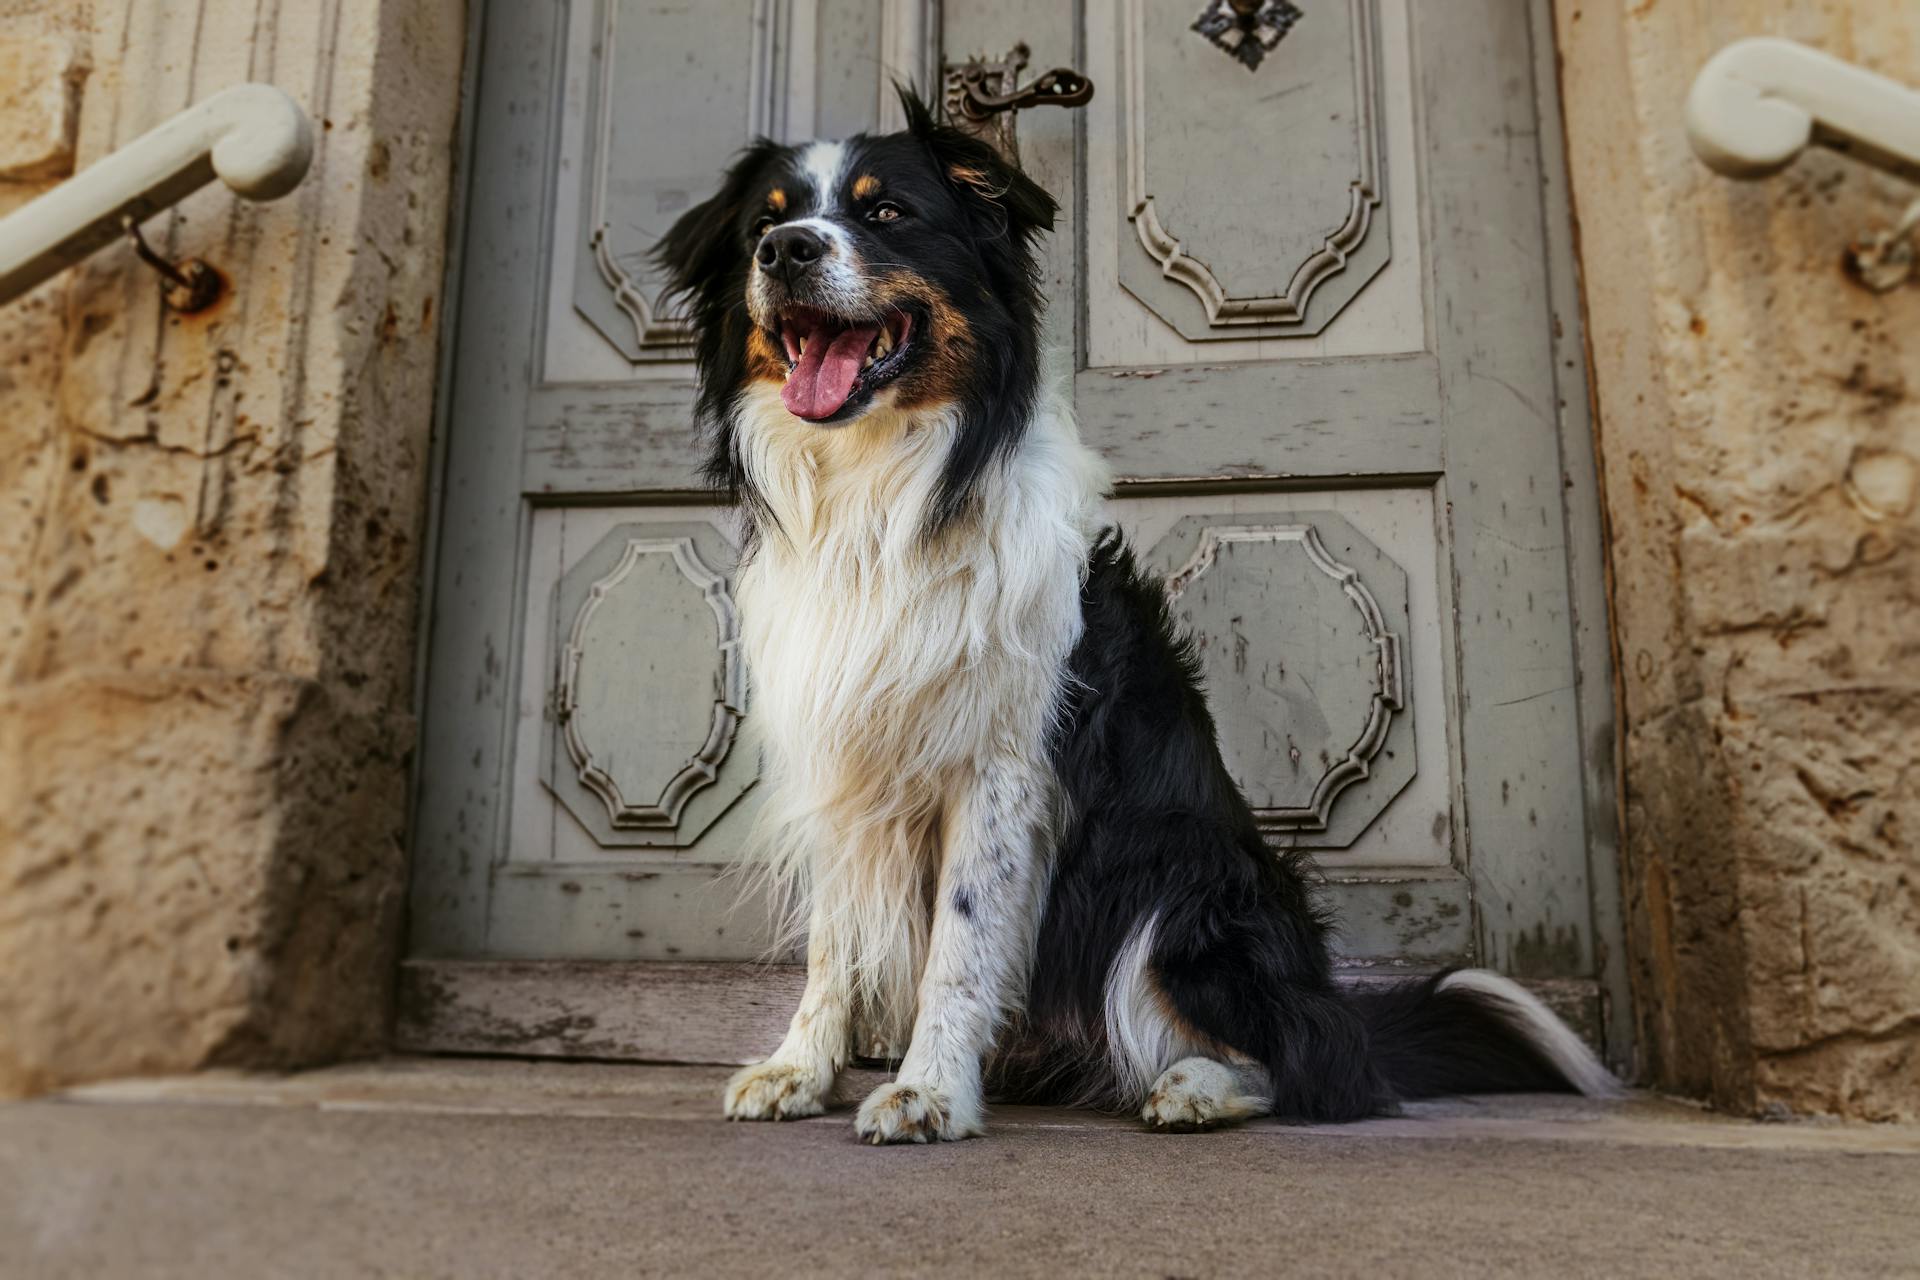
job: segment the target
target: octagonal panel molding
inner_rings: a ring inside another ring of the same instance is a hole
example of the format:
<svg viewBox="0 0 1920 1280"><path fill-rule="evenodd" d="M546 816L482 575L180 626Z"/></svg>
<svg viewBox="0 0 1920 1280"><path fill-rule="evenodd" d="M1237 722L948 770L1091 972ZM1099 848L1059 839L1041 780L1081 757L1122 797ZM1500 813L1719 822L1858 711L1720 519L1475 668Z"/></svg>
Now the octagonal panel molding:
<svg viewBox="0 0 1920 1280"><path fill-rule="evenodd" d="M1318 4L1305 11L1254 76L1187 29L1190 15L1178 6L1126 0L1121 30L1122 92L1119 170L1124 176L1120 242L1134 241L1138 251L1121 253L1121 284L1188 340L1318 334L1389 260L1389 229L1382 209L1386 177L1378 68L1376 0Z"/></svg>
<svg viewBox="0 0 1920 1280"><path fill-rule="evenodd" d="M634 523L615 527L566 572L556 587L554 609L557 673L549 708L553 725L545 772L548 788L603 846L688 846L758 778L757 753L738 751L749 688L728 572L736 559L733 546L707 524Z"/></svg>
<svg viewBox="0 0 1920 1280"><path fill-rule="evenodd" d="M1228 767L1252 804L1261 829L1280 844L1339 849L1351 844L1415 775L1407 653L1407 588L1405 572L1342 517L1328 512L1297 512L1279 516L1186 517L1150 552L1149 561L1163 568L1170 606L1196 647Z"/></svg>

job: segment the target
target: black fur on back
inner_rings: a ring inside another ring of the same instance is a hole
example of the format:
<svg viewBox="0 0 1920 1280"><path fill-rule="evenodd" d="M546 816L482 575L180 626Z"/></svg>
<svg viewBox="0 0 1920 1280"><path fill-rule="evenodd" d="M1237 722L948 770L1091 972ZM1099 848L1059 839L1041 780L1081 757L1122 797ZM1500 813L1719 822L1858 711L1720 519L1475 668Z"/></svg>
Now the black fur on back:
<svg viewBox="0 0 1920 1280"><path fill-rule="evenodd" d="M1138 926L1156 920L1148 970L1170 1013L1202 1040L1260 1061L1271 1075L1276 1115L1305 1120L1350 1120L1389 1110L1401 1099L1446 1092L1569 1088L1510 1020L1468 991L1437 991L1438 978L1359 994L1335 985L1329 951L1330 921L1314 899L1311 868L1303 856L1270 850L1222 760L1192 647L1178 635L1160 584L1141 573L1124 541L1109 531L1092 549L1082 596L1085 630L1069 661L1069 688L1053 752L1068 817L1037 945L1026 1009L996 1066L995 1087L1008 1095L1137 1108L1106 1071L1105 991L1116 958Z"/></svg>

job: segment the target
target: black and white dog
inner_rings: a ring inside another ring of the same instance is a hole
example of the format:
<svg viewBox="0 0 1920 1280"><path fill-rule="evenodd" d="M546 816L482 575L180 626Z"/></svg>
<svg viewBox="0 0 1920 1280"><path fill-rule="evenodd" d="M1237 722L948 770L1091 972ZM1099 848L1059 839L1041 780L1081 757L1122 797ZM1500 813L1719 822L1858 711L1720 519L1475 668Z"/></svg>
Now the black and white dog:
<svg viewBox="0 0 1920 1280"><path fill-rule="evenodd" d="M856 1132L873 1143L957 1139L981 1133L986 1092L1135 1110L1154 1128L1192 1130L1263 1114L1348 1121L1430 1094L1520 1090L1612 1091L1615 1083L1580 1041L1520 986L1492 974L1465 970L1383 991L1343 991L1330 972L1328 919L1314 904L1307 865L1268 848L1222 762L1191 652L1172 627L1162 590L1101 519L1107 477L1042 373L1034 238L1051 227L1055 201L986 145L935 121L924 103L905 92L905 132L793 147L761 141L738 158L716 196L682 216L656 251L696 319L701 417L712 436L711 477L740 501L748 529L737 591L772 777L760 835L766 865L797 890L808 940L808 986L781 1047L728 1084L724 1111L737 1120L818 1115L855 1042L907 1045L897 1077L859 1107Z"/></svg>

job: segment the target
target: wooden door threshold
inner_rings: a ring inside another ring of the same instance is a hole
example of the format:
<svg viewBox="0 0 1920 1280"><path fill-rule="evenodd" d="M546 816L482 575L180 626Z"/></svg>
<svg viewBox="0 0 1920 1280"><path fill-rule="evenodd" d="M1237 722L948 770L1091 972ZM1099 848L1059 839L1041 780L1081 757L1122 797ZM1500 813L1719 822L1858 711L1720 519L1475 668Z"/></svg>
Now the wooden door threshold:
<svg viewBox="0 0 1920 1280"><path fill-rule="evenodd" d="M683 1063L743 1063L760 1060L779 1043L804 986L804 970L798 965L708 962L558 961L415 959L402 963L394 1049L407 1052ZM1591 979L1549 979L1524 983L1597 1048L1602 1026L1600 984ZM1362 985L1418 975L1413 970L1343 969L1340 980Z"/></svg>

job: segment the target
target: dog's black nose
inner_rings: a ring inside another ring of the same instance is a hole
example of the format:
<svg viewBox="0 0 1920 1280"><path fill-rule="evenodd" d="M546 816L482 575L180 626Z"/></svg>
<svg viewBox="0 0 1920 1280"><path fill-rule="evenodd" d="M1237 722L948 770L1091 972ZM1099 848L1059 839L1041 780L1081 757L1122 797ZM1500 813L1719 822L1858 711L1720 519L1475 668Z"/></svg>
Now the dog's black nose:
<svg viewBox="0 0 1920 1280"><path fill-rule="evenodd" d="M823 238L806 227L794 225L774 228L761 238L756 251L756 260L763 270L792 282L828 251Z"/></svg>

